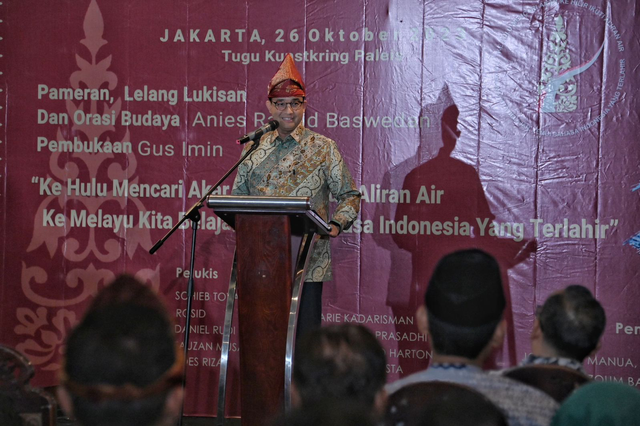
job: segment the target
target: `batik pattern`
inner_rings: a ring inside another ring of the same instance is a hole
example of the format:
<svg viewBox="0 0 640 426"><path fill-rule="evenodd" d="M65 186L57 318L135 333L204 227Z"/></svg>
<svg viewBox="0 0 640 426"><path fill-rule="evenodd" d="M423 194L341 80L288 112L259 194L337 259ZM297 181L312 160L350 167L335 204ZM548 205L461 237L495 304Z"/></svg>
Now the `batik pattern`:
<svg viewBox="0 0 640 426"><path fill-rule="evenodd" d="M334 221L340 224L341 229L348 229L356 218L359 211L361 195L334 141L310 130L301 124L283 141L275 130L263 136L258 147L239 167L232 193L236 195L267 196L299 196L310 197L312 208L326 221ZM309 262L306 281L327 281L332 279L330 245L329 236L321 236L317 242ZM329 219L330 193L337 199L337 207Z"/></svg>

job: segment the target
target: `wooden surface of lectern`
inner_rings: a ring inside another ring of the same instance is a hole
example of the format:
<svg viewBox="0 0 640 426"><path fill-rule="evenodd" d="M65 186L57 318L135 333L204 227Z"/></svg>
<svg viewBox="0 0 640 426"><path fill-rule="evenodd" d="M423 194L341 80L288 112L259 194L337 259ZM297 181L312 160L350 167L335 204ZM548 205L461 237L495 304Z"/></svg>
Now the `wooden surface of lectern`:
<svg viewBox="0 0 640 426"><path fill-rule="evenodd" d="M221 359L217 417L219 426L224 424L224 418L229 345L232 320L236 293L238 298L238 311L240 354L241 417L243 426L259 426L290 406L290 398L293 356L298 309L308 260L318 234L322 235L330 233L330 226L312 210L308 197L209 196L207 206L236 231L236 251L227 300ZM297 250L297 257L292 256L292 250Z"/></svg>

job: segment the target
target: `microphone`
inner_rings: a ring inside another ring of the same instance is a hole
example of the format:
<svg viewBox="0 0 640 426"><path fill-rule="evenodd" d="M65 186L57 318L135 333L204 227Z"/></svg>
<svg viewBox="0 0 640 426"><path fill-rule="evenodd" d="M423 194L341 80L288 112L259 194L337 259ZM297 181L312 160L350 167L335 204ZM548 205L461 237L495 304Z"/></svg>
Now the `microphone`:
<svg viewBox="0 0 640 426"><path fill-rule="evenodd" d="M277 129L279 125L279 122L275 120L272 120L267 123L254 131L245 135L241 138L236 141L237 144L243 144L258 139L267 132Z"/></svg>

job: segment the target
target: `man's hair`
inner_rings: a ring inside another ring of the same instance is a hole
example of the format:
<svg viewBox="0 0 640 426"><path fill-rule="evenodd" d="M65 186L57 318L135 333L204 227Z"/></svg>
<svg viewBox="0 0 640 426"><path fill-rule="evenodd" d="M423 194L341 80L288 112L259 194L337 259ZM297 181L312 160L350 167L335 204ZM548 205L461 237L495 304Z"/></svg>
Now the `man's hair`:
<svg viewBox="0 0 640 426"><path fill-rule="evenodd" d="M386 381L386 358L384 350L374 335L366 328L360 325L342 324L320 328L309 332L302 340L297 348L294 366L293 379L303 405L312 404L322 400L347 400L359 402L373 407L376 394L381 391Z"/></svg>
<svg viewBox="0 0 640 426"><path fill-rule="evenodd" d="M157 423L162 415L169 390L180 383L176 348L170 321L161 303L153 291L129 276L119 277L111 286L104 289L78 326L73 330L68 338L63 383L71 395L75 415L83 426L103 425L152 425ZM124 289L130 296L123 297L117 292Z"/></svg>
<svg viewBox="0 0 640 426"><path fill-rule="evenodd" d="M571 358L582 361L596 348L605 327L606 321L605 313L600 303L596 300L588 289L579 285L571 285L560 293L550 296L544 304L538 316L543 338L546 343L556 350L558 356Z"/></svg>
<svg viewBox="0 0 640 426"><path fill-rule="evenodd" d="M440 355L449 355L458 356L470 359L476 359L490 341L495 331L499 321L494 322L475 327L471 326L457 326L440 320L428 312L429 328L432 348Z"/></svg>
<svg viewBox="0 0 640 426"><path fill-rule="evenodd" d="M490 255L480 250L471 249L451 253L440 260L433 274L425 295L425 305L427 310L432 347L438 354L460 356L470 359L476 359L490 341L501 319L506 304L498 262Z"/></svg>

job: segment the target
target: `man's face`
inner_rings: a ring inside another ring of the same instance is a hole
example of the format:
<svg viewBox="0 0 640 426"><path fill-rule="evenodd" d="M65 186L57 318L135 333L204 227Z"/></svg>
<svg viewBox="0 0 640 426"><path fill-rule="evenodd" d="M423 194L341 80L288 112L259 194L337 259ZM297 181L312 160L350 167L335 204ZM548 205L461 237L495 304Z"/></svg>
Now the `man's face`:
<svg viewBox="0 0 640 426"><path fill-rule="evenodd" d="M288 97L284 98L274 98L267 100L266 105L272 117L279 122L278 132L281 137L284 138L291 134L301 122L306 108L306 101L301 97Z"/></svg>

